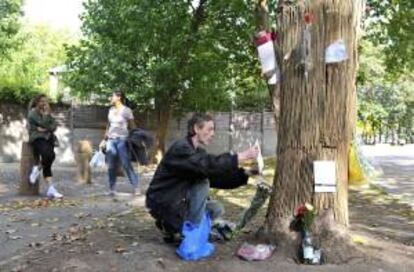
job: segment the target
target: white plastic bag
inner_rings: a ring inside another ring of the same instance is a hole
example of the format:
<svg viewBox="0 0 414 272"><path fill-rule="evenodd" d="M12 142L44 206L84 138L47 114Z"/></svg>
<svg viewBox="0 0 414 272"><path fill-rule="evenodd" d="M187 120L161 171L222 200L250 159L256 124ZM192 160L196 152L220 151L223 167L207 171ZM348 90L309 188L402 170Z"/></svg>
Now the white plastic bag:
<svg viewBox="0 0 414 272"><path fill-rule="evenodd" d="M268 83L273 85L277 83L279 75L279 68L276 59L276 54L274 48L274 43L272 39L272 34L270 33L263 32L259 38L257 38L256 43L258 54L262 69L262 74L268 74Z"/></svg>
<svg viewBox="0 0 414 272"><path fill-rule="evenodd" d="M249 261L254 261L265 260L271 257L276 247L272 245L268 244L261 244L255 245L245 242L238 250L236 255L243 259Z"/></svg>
<svg viewBox="0 0 414 272"><path fill-rule="evenodd" d="M105 155L102 151L98 151L97 153L96 151L92 158L89 164L90 164L90 167L94 169L101 169L105 167Z"/></svg>

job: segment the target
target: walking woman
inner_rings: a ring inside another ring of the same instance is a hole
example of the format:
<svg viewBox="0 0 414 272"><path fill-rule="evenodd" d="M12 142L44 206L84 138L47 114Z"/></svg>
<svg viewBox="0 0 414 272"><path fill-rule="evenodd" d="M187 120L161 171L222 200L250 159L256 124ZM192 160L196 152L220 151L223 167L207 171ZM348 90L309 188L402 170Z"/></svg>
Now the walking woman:
<svg viewBox="0 0 414 272"><path fill-rule="evenodd" d="M115 90L112 95L111 99L112 107L109 109L107 129L105 135L105 139L107 140L106 147L106 155L108 167L109 184L110 190L110 195L114 196L116 192L116 183L118 163L119 161L121 163L133 188L133 195L138 194L137 190L138 184L138 177L133 168L128 155L127 142L126 144L129 132L128 128L133 129L136 127L133 114L131 109L124 105L124 95L120 90Z"/></svg>
<svg viewBox="0 0 414 272"><path fill-rule="evenodd" d="M40 170L42 169L45 182L47 183L46 195L50 198L61 198L64 196L58 192L54 186L53 181L53 177L51 168L55 158L55 154L54 150L55 144L55 140L54 131L56 130L57 126L55 119L51 115L50 107L48 103L46 95L40 94L33 100L28 116L29 138L29 142L32 146L36 164L33 168L30 177L30 181L32 184L36 183L40 174Z"/></svg>

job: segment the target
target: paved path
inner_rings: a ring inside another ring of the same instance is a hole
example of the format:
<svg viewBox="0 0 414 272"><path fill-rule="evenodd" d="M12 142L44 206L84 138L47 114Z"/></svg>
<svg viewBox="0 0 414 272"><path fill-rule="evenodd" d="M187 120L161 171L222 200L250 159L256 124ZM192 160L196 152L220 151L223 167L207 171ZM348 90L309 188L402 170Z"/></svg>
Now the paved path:
<svg viewBox="0 0 414 272"><path fill-rule="evenodd" d="M414 145L394 146L382 144L381 145L369 146L363 146L362 149L364 155L366 156L376 169L383 171L373 182L382 187L390 194L399 198L401 202L409 204L414 210Z"/></svg>

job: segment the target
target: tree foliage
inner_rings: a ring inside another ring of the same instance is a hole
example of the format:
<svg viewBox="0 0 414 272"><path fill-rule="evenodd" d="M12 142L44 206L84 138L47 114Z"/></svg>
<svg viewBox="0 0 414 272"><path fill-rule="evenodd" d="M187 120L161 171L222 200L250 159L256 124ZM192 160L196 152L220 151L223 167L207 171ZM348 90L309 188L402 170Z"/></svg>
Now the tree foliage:
<svg viewBox="0 0 414 272"><path fill-rule="evenodd" d="M36 26L24 26L17 36L22 42L19 47L11 51L9 58L0 64L0 100L23 102L27 102L35 93L48 93L49 89L49 69L64 64L66 57L66 53L64 48L64 44L72 42L72 37L68 34L64 32L54 30L47 26L38 25Z"/></svg>
<svg viewBox="0 0 414 272"><path fill-rule="evenodd" d="M400 134L401 137L411 140L413 132L414 92L412 86L413 86L414 74L408 72L398 77L389 77L386 67L386 58L384 52L385 46L374 46L374 44L367 40L361 43L361 48L360 67L358 75L359 90L358 95L358 114L359 120L364 128L363 132L365 137L372 136L372 141L375 142L375 135L384 134L388 130L387 134Z"/></svg>
<svg viewBox="0 0 414 272"><path fill-rule="evenodd" d="M10 49L15 47L19 41L15 37L20 27L20 18L22 14L21 9L22 4L23 0L0 0L0 61L6 56Z"/></svg>
<svg viewBox="0 0 414 272"><path fill-rule="evenodd" d="M382 140L389 140L380 136L398 135L412 142L413 126L414 96L413 83L414 53L413 55L414 37L412 31L414 24L412 19L414 15L414 2L405 0L388 0L384 1L374 0L368 0L366 17L364 25L365 29L365 37L360 46L360 67L358 72L359 100L358 116L366 139L371 136L371 142L376 142L375 136L379 135ZM392 137L393 143L396 137Z"/></svg>
<svg viewBox="0 0 414 272"><path fill-rule="evenodd" d="M414 37L413 33L414 25L414 1L410 0L367 0L367 13L365 24L367 31L367 37L377 45L384 45L385 63L388 71L398 75L414 69Z"/></svg>
<svg viewBox="0 0 414 272"><path fill-rule="evenodd" d="M257 83L256 78L259 71L251 36L254 26L252 10L253 6L243 0L220 1L216 0L184 1L118 0L88 0L85 5L85 12L82 16L84 37L78 45L68 48L68 62L72 71L67 79L74 92L81 95L100 94L103 98L114 88L119 87L127 93L127 97L141 108L152 107L160 100L160 105L167 103L178 111L197 110L228 110L232 105L236 107L250 101L238 99L239 94L253 94L266 91L266 87Z"/></svg>

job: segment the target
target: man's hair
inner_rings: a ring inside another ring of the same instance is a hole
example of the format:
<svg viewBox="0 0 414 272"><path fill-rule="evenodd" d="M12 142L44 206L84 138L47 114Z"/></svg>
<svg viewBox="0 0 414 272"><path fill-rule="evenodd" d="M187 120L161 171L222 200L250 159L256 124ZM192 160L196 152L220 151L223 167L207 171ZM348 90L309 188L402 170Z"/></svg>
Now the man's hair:
<svg viewBox="0 0 414 272"><path fill-rule="evenodd" d="M196 126L201 128L202 126L203 128L204 123L210 121L214 121L213 117L210 114L206 113L194 113L192 117L189 119L188 123L188 127L187 135L191 137L195 135L195 132L194 127Z"/></svg>

